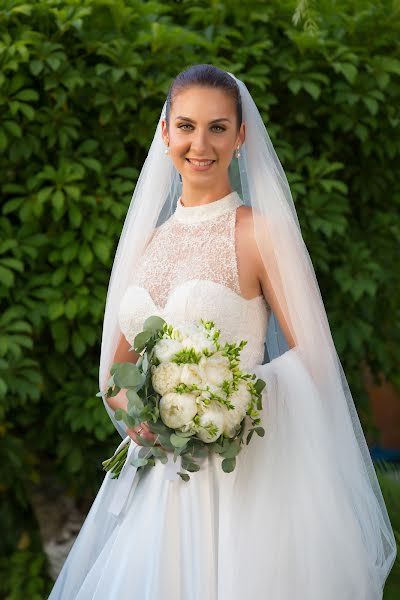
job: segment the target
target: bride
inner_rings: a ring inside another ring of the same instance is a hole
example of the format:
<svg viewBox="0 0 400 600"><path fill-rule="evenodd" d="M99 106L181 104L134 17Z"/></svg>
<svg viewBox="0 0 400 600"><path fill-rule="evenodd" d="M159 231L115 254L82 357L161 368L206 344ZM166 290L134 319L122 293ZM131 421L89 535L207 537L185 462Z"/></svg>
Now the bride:
<svg viewBox="0 0 400 600"><path fill-rule="evenodd" d="M248 340L240 355L245 367L266 382L260 414L266 432L241 448L234 472L224 473L219 455L210 454L188 483L181 478L171 452L167 461L140 472L128 460L118 479L106 476L50 595L49 600L243 600L250 598L289 600L379 600L396 555L394 535L358 416L332 338L312 264L303 240L287 180L252 97L240 79L211 65L195 65L180 73L172 83L130 205L116 253L107 296L100 361L100 390L105 391L113 362L137 361L139 355L129 350L146 317L157 314L170 323L212 319L228 341ZM156 440L147 423L128 431L122 421L115 420L115 410L128 404L123 389L116 397L102 400L122 439L130 436L129 457L137 455L143 438Z"/></svg>

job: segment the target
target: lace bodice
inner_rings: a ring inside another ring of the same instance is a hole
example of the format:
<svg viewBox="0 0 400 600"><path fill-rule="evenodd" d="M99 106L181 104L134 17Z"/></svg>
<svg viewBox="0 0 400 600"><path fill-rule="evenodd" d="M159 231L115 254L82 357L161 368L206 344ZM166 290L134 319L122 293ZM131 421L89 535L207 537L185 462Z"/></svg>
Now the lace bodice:
<svg viewBox="0 0 400 600"><path fill-rule="evenodd" d="M243 364L249 368L263 359L265 338L269 312L269 308L262 294L250 299L243 298L240 287L235 244L236 209L243 203L235 191L222 198L204 205L186 207L179 200L174 214L156 230L132 276L132 280L121 300L118 317L121 330L130 344L141 329L145 319L155 313L171 323L187 322L201 319L213 320L221 332L220 339L239 342L242 338L249 341L240 354Z"/></svg>

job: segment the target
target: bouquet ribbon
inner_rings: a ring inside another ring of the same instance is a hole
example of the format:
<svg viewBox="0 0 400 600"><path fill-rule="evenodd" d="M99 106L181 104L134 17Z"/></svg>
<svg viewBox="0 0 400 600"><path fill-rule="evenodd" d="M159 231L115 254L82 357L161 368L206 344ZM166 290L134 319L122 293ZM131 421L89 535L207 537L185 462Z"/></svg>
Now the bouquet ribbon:
<svg viewBox="0 0 400 600"><path fill-rule="evenodd" d="M135 488L139 480L137 475L138 467L130 463L131 459L138 458L139 451L144 447L135 443L130 436L126 436L115 451L115 455L129 440L129 447L125 463L118 477L114 481L115 490L110 504L109 511L113 514L118 517L125 506L128 497L131 490ZM167 452L168 462L164 464L164 481L171 481L181 479L177 472L181 470L181 457L179 454L175 463L173 460L173 452ZM111 470L106 475L106 477L111 477Z"/></svg>

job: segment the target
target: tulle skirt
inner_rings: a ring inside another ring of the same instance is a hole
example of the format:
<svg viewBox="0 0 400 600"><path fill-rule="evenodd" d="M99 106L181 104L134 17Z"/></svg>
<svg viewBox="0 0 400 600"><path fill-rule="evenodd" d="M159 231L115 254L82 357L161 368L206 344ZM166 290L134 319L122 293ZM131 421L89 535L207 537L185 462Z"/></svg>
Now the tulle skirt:
<svg viewBox="0 0 400 600"><path fill-rule="evenodd" d="M334 450L329 443L329 423L325 422L319 408L320 401L296 353L291 350L268 364L257 366L256 374L267 381L268 391L265 395L261 415L266 432L264 438L254 434L250 444L243 447L233 472L225 473L221 467L222 458L215 455L202 459L200 471L190 474L190 481L165 479L164 464L158 462L146 472L138 472L117 516L110 509L118 496L119 481L107 474L50 595L49 600L245 600L252 598L267 600L380 600L385 579L395 558L395 550L383 556L380 548L393 542L390 531L362 519L375 511L378 520L379 510L371 490L360 488L360 507L355 507L337 464Z"/></svg>

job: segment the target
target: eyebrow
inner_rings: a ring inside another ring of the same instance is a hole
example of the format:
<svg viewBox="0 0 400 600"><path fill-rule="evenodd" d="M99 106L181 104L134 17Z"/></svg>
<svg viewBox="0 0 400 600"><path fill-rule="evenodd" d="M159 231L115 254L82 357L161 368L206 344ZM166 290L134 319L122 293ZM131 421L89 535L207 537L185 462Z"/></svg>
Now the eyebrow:
<svg viewBox="0 0 400 600"><path fill-rule="evenodd" d="M195 121L187 117L182 116L178 116L177 118L176 116L176 120L183 120L188 121L192 123L195 123ZM211 121L210 120L210 124L213 123L217 122L226 121L230 122L230 119L228 118L219 118Z"/></svg>

